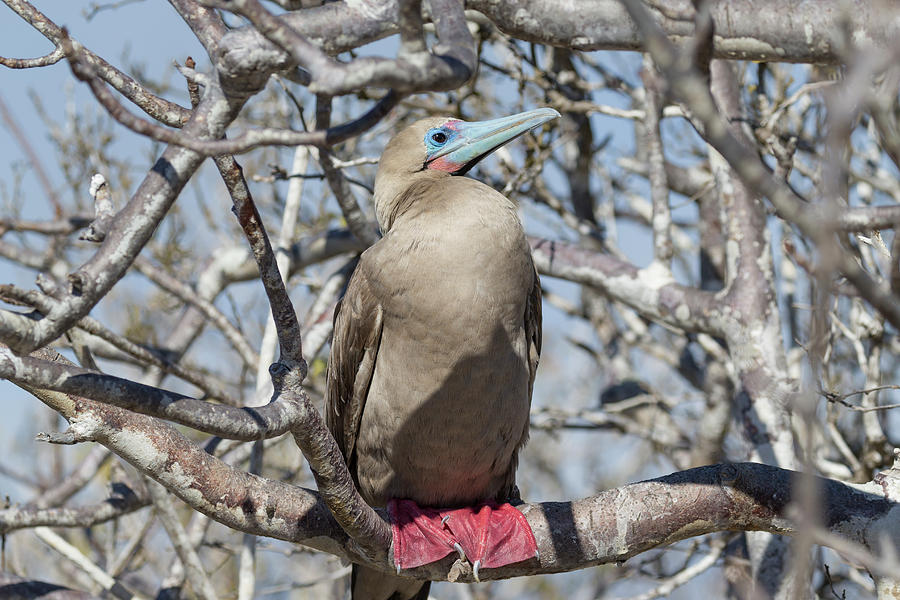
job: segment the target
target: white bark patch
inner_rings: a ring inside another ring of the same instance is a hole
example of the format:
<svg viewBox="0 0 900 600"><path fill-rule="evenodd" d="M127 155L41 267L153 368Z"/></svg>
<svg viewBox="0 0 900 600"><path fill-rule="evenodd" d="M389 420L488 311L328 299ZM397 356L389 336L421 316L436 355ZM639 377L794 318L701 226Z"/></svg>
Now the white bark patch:
<svg viewBox="0 0 900 600"><path fill-rule="evenodd" d="M346 0L346 5L368 18L378 22L388 20L393 21L397 21L397 4L390 2L373 2L370 0Z"/></svg>
<svg viewBox="0 0 900 600"><path fill-rule="evenodd" d="M617 534L613 543L609 549L609 554L625 554L629 549L629 545L627 541L628 528L631 520L626 514L616 514L616 524Z"/></svg>
<svg viewBox="0 0 900 600"><path fill-rule="evenodd" d="M187 490L192 487L195 481L194 477L186 473L180 463L174 462L171 467L170 471L166 474L165 478L168 482L181 489ZM202 498L197 491L198 498Z"/></svg>
<svg viewBox="0 0 900 600"><path fill-rule="evenodd" d="M669 213L658 213L652 216L652 227L654 231L664 231L669 227L670 223Z"/></svg>
<svg viewBox="0 0 900 600"><path fill-rule="evenodd" d="M536 29L541 26L538 22L526 8L519 8L513 17L513 21L517 28L526 29Z"/></svg>
<svg viewBox="0 0 900 600"><path fill-rule="evenodd" d="M739 253L740 247L736 239L729 239L726 243L727 275L728 279L733 280L738 271Z"/></svg>
<svg viewBox="0 0 900 600"><path fill-rule="evenodd" d="M431 58L430 54L420 53L404 56L403 60L419 69L424 71L428 69Z"/></svg>
<svg viewBox="0 0 900 600"><path fill-rule="evenodd" d="M554 271L550 258L542 252L538 252L533 255L537 268L546 273L603 288L614 298L650 314L660 315L659 297L661 288L676 283L669 269L662 263L652 263L647 267L636 272L625 272L620 274L610 275L592 266L565 266Z"/></svg>
<svg viewBox="0 0 900 600"><path fill-rule="evenodd" d="M761 40L750 37L733 37L726 40L716 40L722 42L726 50L730 50L735 54L743 58L762 55L783 57L787 54L784 48L774 46ZM740 49L736 51L730 49L731 48Z"/></svg>
<svg viewBox="0 0 900 600"><path fill-rule="evenodd" d="M687 524L671 533L669 538L687 538L697 536L698 532L702 533L716 528L716 522L703 519L699 519Z"/></svg>
<svg viewBox="0 0 900 600"><path fill-rule="evenodd" d="M153 437L142 432L131 430L123 430L114 433L111 437L113 442L111 447L115 449L116 453L130 460L138 463L143 467L152 472L160 472L162 467L168 460L168 454L160 450Z"/></svg>
<svg viewBox="0 0 900 600"><path fill-rule="evenodd" d="M98 423L92 418L87 418L75 417L70 420L69 427L70 432L74 435L76 440L87 440L92 439L98 428Z"/></svg>
<svg viewBox="0 0 900 600"><path fill-rule="evenodd" d="M858 27L853 30L851 37L853 41L853 45L865 49L882 47L870 36L866 27Z"/></svg>
<svg viewBox="0 0 900 600"><path fill-rule="evenodd" d="M633 286L637 286L646 288L646 293L641 295L644 302L651 306L658 306L659 290L665 286L674 283L674 279L670 271L666 265L654 261L647 267L638 271L637 276L633 278L627 276L614 278L616 285L625 284L625 279Z"/></svg>
<svg viewBox="0 0 900 600"><path fill-rule="evenodd" d="M8 347L4 346L0 346L0 360L2 360L9 364L12 369L12 377L7 378L23 379L22 363Z"/></svg>
<svg viewBox="0 0 900 600"><path fill-rule="evenodd" d="M774 280L773 263L770 247L770 235L767 229L764 235L764 248L757 253L757 267L765 279L769 284L770 289L775 287L771 284Z"/></svg>
<svg viewBox="0 0 900 600"><path fill-rule="evenodd" d="M102 186L107 182L102 174L96 173L98 174L93 175L90 182L89 192L92 197L96 196L99 189Z"/></svg>

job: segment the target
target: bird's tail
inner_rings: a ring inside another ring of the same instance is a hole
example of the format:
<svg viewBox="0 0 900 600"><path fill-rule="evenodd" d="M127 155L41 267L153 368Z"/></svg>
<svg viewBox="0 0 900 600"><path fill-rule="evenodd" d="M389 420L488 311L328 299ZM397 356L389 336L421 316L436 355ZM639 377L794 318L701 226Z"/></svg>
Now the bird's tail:
<svg viewBox="0 0 900 600"><path fill-rule="evenodd" d="M424 582L397 576L353 564L351 576L351 600L427 600L430 588L430 582Z"/></svg>

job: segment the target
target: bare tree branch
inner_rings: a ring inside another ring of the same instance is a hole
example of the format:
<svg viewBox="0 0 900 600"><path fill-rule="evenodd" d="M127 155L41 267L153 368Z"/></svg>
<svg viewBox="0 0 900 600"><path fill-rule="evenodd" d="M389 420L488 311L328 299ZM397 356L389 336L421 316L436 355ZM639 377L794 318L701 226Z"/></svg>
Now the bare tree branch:
<svg viewBox="0 0 900 600"><path fill-rule="evenodd" d="M101 502L76 508L53 508L13 507L0 510L0 532L6 533L20 529L42 526L57 527L77 527L82 528L105 522L136 511L150 504L150 499L144 494L138 494L123 484L114 484L111 489L112 494Z"/></svg>
<svg viewBox="0 0 900 600"><path fill-rule="evenodd" d="M132 597L116 577L146 596L173 597L193 586L205 598L223 594L222 563L243 599L303 584L324 598L342 591L335 557L309 553L282 580L268 552L308 553L308 547L392 573L391 536L384 514L366 505L314 406L325 390L323 347L331 333L334 308L359 253L378 238L348 183L372 193L377 155L390 135L425 114L477 118L548 104L566 113L560 125L502 149L472 172L519 204L543 283L545 348L532 411L533 443L522 457L519 480L532 497L590 495L592 482L617 488L574 502L520 504L539 540L541 558L480 575L492 579L571 570L631 557L694 535L729 529L747 534L680 543L623 564L621 574L652 598L683 584L702 592L710 577L727 580L732 596L761 590L787 599L810 592L809 572L823 570L814 543L835 548L852 562L830 565L819 594L884 594L896 580L896 468L890 468L896 399L900 273L897 95L897 11L886 4L838 0L793 4L779 0L623 1L498 0L274 1L169 0L176 25L201 42L209 61L184 59L190 111L152 93L76 42L78 21L71 36L26 2L3 2L51 42L50 54L34 59L0 59L8 68L36 67L68 57L72 72L89 86L100 114L73 103L60 121L57 98L34 96L61 168L47 171L38 132L6 117L25 154L0 187L0 253L14 281L37 275L36 289L0 286L0 377L21 385L70 422L64 432L50 414L30 468L0 464L0 472L33 491L0 511L4 568L23 576L43 548L21 528L76 526L77 553L38 531L116 595ZM150 494L125 471L134 499L102 488L122 485L122 467L109 454L117 453L191 507L191 523L181 526L168 496L154 487L158 508L135 514ZM151 169L107 142L122 131L114 121L169 146ZM323 172L306 175L283 147L260 150L243 161L250 184L230 154L283 143L312 145ZM222 190L198 166L214 156L248 243L227 241L236 229L219 218ZM747 459L827 474L832 481L756 464L719 465L621 487L636 477L728 459ZM471 567L452 556L404 575L435 580L472 581ZM98 172L131 197L121 210L95 185L96 216L84 216L86 179ZM572 439L600 430L630 450L591 476L609 458ZM611 578L602 572L566 579L568 594L609 597ZM97 585L68 561L49 561L47 577ZM145 551L165 526L178 551L170 560ZM583 53L581 49L644 50L649 58L642 78L635 56ZM147 294L143 281L123 277L132 265L173 296ZM156 418L219 436L199 444ZM270 243L263 223L274 218L283 221L277 243ZM61 445L100 441L85 457ZM74 353L82 367L60 360L47 345ZM320 109L313 130L303 121L317 95ZM258 355L248 341L267 327ZM252 313L265 292L270 311ZM861 390L859 403L834 390ZM33 174L45 180L36 200ZM221 348L224 334L240 356ZM232 302L228 319L215 307Z"/></svg>
<svg viewBox="0 0 900 600"><path fill-rule="evenodd" d="M97 75L147 113L151 118L171 126L179 127L186 123L189 116L188 110L151 93L132 78L114 67L97 55L78 45L83 58L96 71ZM62 43L66 35L64 31L29 3L23 0L4 0L5 4L54 44L57 48L48 56L54 56L60 52L65 53Z"/></svg>
<svg viewBox="0 0 900 600"><path fill-rule="evenodd" d="M281 353L280 360L291 367L300 369L301 381L306 375L306 364L303 357L300 326L291 301L287 294L284 281L281 276L273 250L249 190L241 168L231 156L216 157L215 162L225 183L233 202L233 210L243 230L259 268L259 274L267 295L278 336Z"/></svg>
<svg viewBox="0 0 900 600"><path fill-rule="evenodd" d="M50 360L13 354L6 348L0 348L0 376L19 385L78 395L140 413L158 416L210 434L229 439L254 440L276 437L285 433L298 421L296 402L279 398L263 407L241 408L214 404L113 376Z"/></svg>
<svg viewBox="0 0 900 600"><path fill-rule="evenodd" d="M41 581L19 577L8 573L0 572L0 586L14 589L19 593L21 598L32 598L36 597L48 600L99 600L99 596L94 596L85 592L69 589L59 585Z"/></svg>
<svg viewBox="0 0 900 600"><path fill-rule="evenodd" d="M642 269L609 255L588 251L567 243L537 238L530 238L534 260L540 273L594 286L602 290L605 294L634 308L646 316L688 331L701 331L719 336L724 330L725 317L719 310L719 303L712 293L694 289L676 283L671 275L652 266Z"/></svg>
<svg viewBox="0 0 900 600"><path fill-rule="evenodd" d="M828 230L817 215L805 210L803 199L797 197L791 188L775 178L755 154L730 133L726 122L718 112L701 75L689 65L674 60L677 52L640 3L635 0L623 0L647 40L647 48L672 85L675 93L685 101L698 121L703 125L701 133L716 150L721 153L749 188L768 197L780 215L795 224L821 246L833 243ZM842 253L836 253L837 267L862 295L896 327L900 327L900 305L887 286L875 282L854 260Z"/></svg>
<svg viewBox="0 0 900 600"><path fill-rule="evenodd" d="M310 73L309 87L313 93L333 96L345 94L370 86L392 89L402 93L453 89L465 83L474 73L477 64L471 36L465 23L462 3L457 0L432 0L433 13L440 16L435 22L438 37L441 43L433 55L425 51L403 53L395 60L379 58L359 58L348 64L335 61L287 23L271 14L256 0L235 0L224 3L211 2L216 6L230 10L245 17L270 41L289 53L294 61Z"/></svg>
<svg viewBox="0 0 900 600"><path fill-rule="evenodd" d="M709 3L716 34L711 58L759 61L779 61L833 64L841 61L839 53L844 37L837 20L846 17L849 24L848 37L861 34L877 44L887 45L895 34L896 23L881 12L885 6L857 0L848 5L837 0L805 4L785 4L779 0L743 1L716 0ZM642 50L641 36L644 32L642 25L635 25L634 15L624 9L621 0L592 0L580 3L578 11L564 11L556 0L530 0L524 4L513 0L470 0L468 6L484 13L507 34L525 40L580 50ZM675 43L690 41L694 35L694 7L685 1L670 13L665 10L666 3L649 2L647 8L656 26Z"/></svg>

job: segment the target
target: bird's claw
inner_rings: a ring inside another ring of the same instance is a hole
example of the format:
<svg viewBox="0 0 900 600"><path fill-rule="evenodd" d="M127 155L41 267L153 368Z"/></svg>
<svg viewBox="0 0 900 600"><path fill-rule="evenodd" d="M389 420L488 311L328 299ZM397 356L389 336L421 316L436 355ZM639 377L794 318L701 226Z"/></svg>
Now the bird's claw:
<svg viewBox="0 0 900 600"><path fill-rule="evenodd" d="M454 544L454 548L458 553L460 561L461 560L466 562L467 558L464 550L461 545L458 542Z"/></svg>

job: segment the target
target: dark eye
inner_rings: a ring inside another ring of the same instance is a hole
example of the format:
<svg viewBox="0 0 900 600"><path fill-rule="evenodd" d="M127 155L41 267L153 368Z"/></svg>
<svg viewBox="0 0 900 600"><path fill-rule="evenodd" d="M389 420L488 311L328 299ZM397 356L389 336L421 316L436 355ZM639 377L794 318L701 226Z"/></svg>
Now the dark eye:
<svg viewBox="0 0 900 600"><path fill-rule="evenodd" d="M444 133L439 131L431 135L431 139L438 144L444 144L447 140L447 135Z"/></svg>

